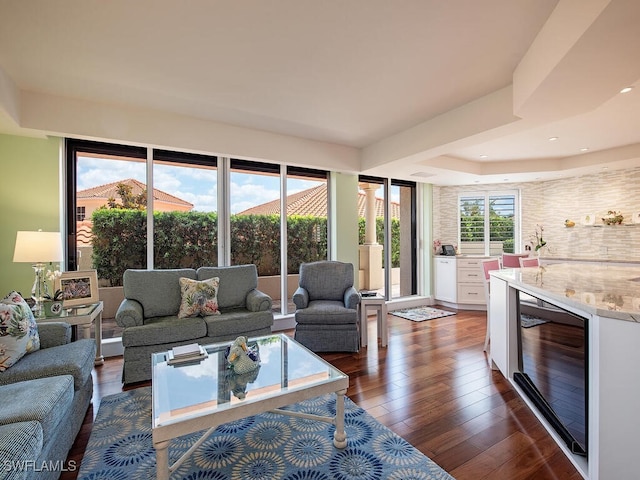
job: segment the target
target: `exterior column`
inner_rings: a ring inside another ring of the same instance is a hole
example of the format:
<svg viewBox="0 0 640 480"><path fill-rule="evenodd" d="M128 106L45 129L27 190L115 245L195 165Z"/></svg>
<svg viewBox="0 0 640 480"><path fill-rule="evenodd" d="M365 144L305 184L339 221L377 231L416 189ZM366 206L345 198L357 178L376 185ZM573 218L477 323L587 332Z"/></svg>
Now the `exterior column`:
<svg viewBox="0 0 640 480"><path fill-rule="evenodd" d="M375 184L371 184L364 184L365 198L365 245L373 245L377 244L376 229L376 205L375 192L378 186Z"/></svg>
<svg viewBox="0 0 640 480"><path fill-rule="evenodd" d="M379 186L367 183L360 186L366 193L365 204L365 244L359 246L359 254L360 268L364 277L361 288L368 290L377 290L384 286L383 278L382 261L383 246L377 243L376 228L376 203L375 192Z"/></svg>

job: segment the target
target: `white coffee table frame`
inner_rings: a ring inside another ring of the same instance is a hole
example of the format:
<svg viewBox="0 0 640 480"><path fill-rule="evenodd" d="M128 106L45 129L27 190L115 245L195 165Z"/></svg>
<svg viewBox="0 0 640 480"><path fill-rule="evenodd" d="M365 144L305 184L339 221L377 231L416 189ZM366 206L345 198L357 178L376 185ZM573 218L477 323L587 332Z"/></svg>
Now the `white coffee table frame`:
<svg viewBox="0 0 640 480"><path fill-rule="evenodd" d="M153 445L156 450L157 480L167 480L170 476L206 439L219 425L266 412L271 412L335 424L333 443L336 448L346 448L347 442L344 427L344 399L349 383L348 376L336 369L313 353L283 334L249 339L253 341L278 337L282 343L303 349L317 360L326 364L328 370L335 376L324 380L282 388L277 392L252 399L249 393L245 399L233 405L227 405L223 408L211 407L202 409L197 413L168 421L159 421L158 416L163 412L156 412L156 402L152 401L153 406L152 419L152 433ZM333 418L284 410L280 410L280 407L293 404L328 393L336 393L336 414ZM180 436L204 430L208 429L173 465L169 465L168 448L171 440ZM152 397L161 394L162 382L156 375L156 366L166 367L167 354L166 352L152 355ZM218 353L213 353L203 362L212 361L217 362ZM207 350L214 350L227 343L208 346ZM206 377L201 387L206 388Z"/></svg>

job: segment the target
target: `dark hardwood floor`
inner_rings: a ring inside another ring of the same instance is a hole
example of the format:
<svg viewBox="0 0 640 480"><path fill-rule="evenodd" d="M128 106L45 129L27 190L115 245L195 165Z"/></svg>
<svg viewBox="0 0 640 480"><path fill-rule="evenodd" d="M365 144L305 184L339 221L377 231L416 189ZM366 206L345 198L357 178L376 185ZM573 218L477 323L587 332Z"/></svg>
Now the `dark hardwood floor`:
<svg viewBox="0 0 640 480"><path fill-rule="evenodd" d="M370 317L369 346L354 354L341 353L321 354L324 358L350 376L349 397L385 425L419 449L459 480L502 479L544 479L579 480L581 476L514 390L501 374L490 369L486 355L482 350L485 334L486 316L484 312L460 311L454 316L417 323L388 315L390 331L388 348L375 348L375 317ZM124 390L120 382L122 358L109 359L94 371L94 398L81 431L68 458L80 463L101 398ZM66 472L60 477L64 480L75 479L78 472Z"/></svg>

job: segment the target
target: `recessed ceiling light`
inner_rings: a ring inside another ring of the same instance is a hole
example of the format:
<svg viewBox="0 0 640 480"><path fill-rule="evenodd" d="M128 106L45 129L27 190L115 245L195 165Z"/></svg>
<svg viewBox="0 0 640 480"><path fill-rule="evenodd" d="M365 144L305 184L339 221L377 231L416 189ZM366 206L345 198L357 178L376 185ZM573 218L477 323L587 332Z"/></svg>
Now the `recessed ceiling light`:
<svg viewBox="0 0 640 480"><path fill-rule="evenodd" d="M582 152L584 152L589 151L589 148L585 147L584 147L579 150Z"/></svg>
<svg viewBox="0 0 640 480"><path fill-rule="evenodd" d="M550 137L548 140L552 142L558 140L559 137Z"/></svg>
<svg viewBox="0 0 640 480"><path fill-rule="evenodd" d="M487 158L488 158L488 155L482 154L484 155L480 155L480 158L484 158L482 159Z"/></svg>
<svg viewBox="0 0 640 480"><path fill-rule="evenodd" d="M620 93L627 93L631 91L635 87L630 86L628 87L626 87L620 90Z"/></svg>

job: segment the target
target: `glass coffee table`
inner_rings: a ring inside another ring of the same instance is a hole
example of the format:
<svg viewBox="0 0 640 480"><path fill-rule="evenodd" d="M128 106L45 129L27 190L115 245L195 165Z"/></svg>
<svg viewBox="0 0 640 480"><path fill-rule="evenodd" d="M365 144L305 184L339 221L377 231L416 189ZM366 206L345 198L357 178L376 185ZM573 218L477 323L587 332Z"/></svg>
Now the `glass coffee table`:
<svg viewBox="0 0 640 480"><path fill-rule="evenodd" d="M222 343L205 346L208 356L199 362L168 365L169 352L152 354L152 431L153 445L156 450L157 476L159 480L166 480L182 463L219 425L269 411L335 424L333 443L338 448L345 448L347 443L344 428L344 397L348 387L349 377L294 340L282 334L248 339L249 346L257 345L261 361L258 369L242 375L238 375L229 370L225 355L226 348L231 342ZM328 393L336 393L336 417L328 417L281 410L279 408ZM168 449L171 439L203 430L207 430L175 464L169 466Z"/></svg>

